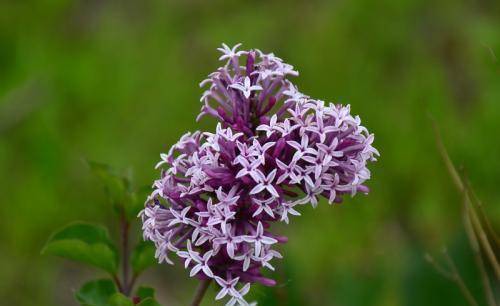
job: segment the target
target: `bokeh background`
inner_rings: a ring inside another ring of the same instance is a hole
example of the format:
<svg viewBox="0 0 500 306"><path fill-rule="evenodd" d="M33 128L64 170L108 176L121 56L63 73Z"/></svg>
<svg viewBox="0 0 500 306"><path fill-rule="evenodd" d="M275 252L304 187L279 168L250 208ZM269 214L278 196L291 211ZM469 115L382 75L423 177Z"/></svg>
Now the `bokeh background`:
<svg viewBox="0 0 500 306"><path fill-rule="evenodd" d="M106 201L102 188L87 168L84 159L107 163L118 169L133 169L137 185L149 184L159 174L152 168L166 150L187 130L215 128L213 119L194 120L200 108L198 83L219 65L217 48L223 42L275 53L301 72L296 81L303 92L328 101L349 103L376 137L375 145L381 153L380 161L372 166L371 195L347 199L343 205L331 207L324 202L315 210L307 206L291 225L277 229L291 239L281 249L286 259L276 262L278 286L272 289L254 285L251 298L267 305L467 305L456 286L436 273L422 258L427 251L439 258L442 247L447 246L468 286L483 305L482 288L466 241L460 215L461 201L437 152L430 117L437 121L452 159L467 175L497 230L500 223L500 143L500 2L492 0L442 0L233 1L171 0L140 1L62 0L32 1L0 0L0 305L76 305L71 295L82 283L103 273L39 253L50 232L73 220L106 223L115 234L116 218ZM180 265L153 267L140 280L154 286L163 305L187 305L196 283ZM215 292L212 288L204 305L212 305Z"/></svg>

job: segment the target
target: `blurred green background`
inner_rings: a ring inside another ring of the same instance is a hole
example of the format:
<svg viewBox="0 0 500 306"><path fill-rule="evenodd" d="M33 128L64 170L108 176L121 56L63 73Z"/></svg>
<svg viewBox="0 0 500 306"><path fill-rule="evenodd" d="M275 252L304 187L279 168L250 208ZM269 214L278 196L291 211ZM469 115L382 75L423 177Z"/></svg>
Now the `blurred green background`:
<svg viewBox="0 0 500 306"><path fill-rule="evenodd" d="M323 203L315 210L307 206L291 224L276 229L291 239L281 249L286 259L276 262L278 287L253 286L251 297L262 305L467 305L456 286L436 273L422 258L426 251L440 258L440 249L447 245L466 282L483 305L482 290L461 224L460 199L437 152L429 116L437 120L453 161L465 170L494 225L500 225L500 158L500 2L495 0L443 1L418 0L288 1L237 1L167 0L145 1L59 0L33 1L0 0L0 278L0 305L76 305L71 294L85 281L104 274L58 258L40 255L40 250L51 231L75 219L103 223L114 227L117 223L98 182L90 173L84 159L104 162L120 169L133 168L137 185L150 184L159 174L152 168L166 150L186 131L214 129L214 120L194 121L200 107L198 83L219 65L217 48L223 42L275 53L301 72L296 82L304 93L326 100L350 104L376 138L375 145L381 153L380 161L372 166L371 195L347 199L343 205L331 207ZM186 305L196 283L180 265L154 267L140 280L157 288L160 301L165 305ZM215 292L212 288L204 305L212 305Z"/></svg>

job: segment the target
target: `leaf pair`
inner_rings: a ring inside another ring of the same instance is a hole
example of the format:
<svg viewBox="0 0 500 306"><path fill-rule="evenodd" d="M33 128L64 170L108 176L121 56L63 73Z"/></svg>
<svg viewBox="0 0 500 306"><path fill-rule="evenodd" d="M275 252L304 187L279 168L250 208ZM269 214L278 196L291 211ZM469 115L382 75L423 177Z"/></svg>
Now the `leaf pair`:
<svg viewBox="0 0 500 306"><path fill-rule="evenodd" d="M42 251L42 254L49 254L59 256L100 268L108 272L113 275L117 273L119 258L117 250L115 246L111 241L109 237L108 232L104 227L82 222L74 222L54 233L49 239Z"/></svg>
<svg viewBox="0 0 500 306"><path fill-rule="evenodd" d="M138 297L132 301L128 296L138 276L148 267L155 264L155 248L151 242L139 242L129 255L129 234L130 226L143 206L143 202L138 200L138 192L132 190L130 176L118 176L111 168L103 164L89 162L91 169L103 183L108 197L112 206L120 216L120 225L123 245L122 249L123 257L120 262L120 256L117 248L110 238L107 229L103 226L82 222L74 222L57 231L51 236L42 250L42 254L49 254L62 257L99 268L109 273L112 279L99 280L87 283L74 295L83 306L131 306L135 305L150 306L157 306L158 304L153 297L154 293L153 289L140 287L137 293ZM124 269L119 274L118 272L121 261ZM131 278L127 272L131 269L133 273Z"/></svg>
<svg viewBox="0 0 500 306"><path fill-rule="evenodd" d="M139 287L136 293L136 304L124 295L118 292L116 287L112 280L108 279L102 279L98 280L92 281L86 283L75 293L75 297L82 306L132 306L136 305L143 306L161 306L154 298L154 289L149 287Z"/></svg>
<svg viewBox="0 0 500 306"><path fill-rule="evenodd" d="M54 233L43 248L42 254L49 254L62 257L93 266L104 270L112 275L116 275L118 267L119 259L117 249L110 239L107 231L104 227L88 223L80 222L74 222ZM146 242L142 241L132 250L131 261L132 269L134 274L138 275L146 269L156 263L155 258L155 249L151 242Z"/></svg>

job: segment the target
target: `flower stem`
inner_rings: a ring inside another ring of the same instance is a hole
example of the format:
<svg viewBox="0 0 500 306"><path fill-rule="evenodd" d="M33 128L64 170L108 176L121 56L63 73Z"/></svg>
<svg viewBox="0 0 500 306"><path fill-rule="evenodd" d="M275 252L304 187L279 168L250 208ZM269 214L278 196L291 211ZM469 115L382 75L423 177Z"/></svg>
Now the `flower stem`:
<svg viewBox="0 0 500 306"><path fill-rule="evenodd" d="M206 280L201 280L197 288L191 304L191 306L199 306L210 284L211 280L212 279L208 279Z"/></svg>

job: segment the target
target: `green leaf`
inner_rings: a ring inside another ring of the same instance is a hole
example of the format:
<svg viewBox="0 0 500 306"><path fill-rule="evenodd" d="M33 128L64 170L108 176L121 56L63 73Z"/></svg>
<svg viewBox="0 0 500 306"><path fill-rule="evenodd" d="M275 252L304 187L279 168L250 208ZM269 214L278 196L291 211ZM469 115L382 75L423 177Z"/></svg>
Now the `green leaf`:
<svg viewBox="0 0 500 306"><path fill-rule="evenodd" d="M136 296L137 296L142 300L148 298L154 298L155 294L155 289L151 287L144 286L140 286L136 291Z"/></svg>
<svg viewBox="0 0 500 306"><path fill-rule="evenodd" d="M160 306L160 304L156 301L154 297L155 295L155 289L151 287L144 286L140 286L136 291L136 296L139 297L141 302L136 305L147 306Z"/></svg>
<svg viewBox="0 0 500 306"><path fill-rule="evenodd" d="M109 306L108 301L111 296L117 292L115 285L112 280L106 279L99 280L91 281L86 283L75 293L75 297L78 302L83 306Z"/></svg>
<svg viewBox="0 0 500 306"><path fill-rule="evenodd" d="M125 196L128 191L129 185L129 181L125 178L120 176L108 165L101 163L91 161L87 161L89 166L91 170L99 179L103 185L107 195L111 203L117 208L124 204Z"/></svg>
<svg viewBox="0 0 500 306"><path fill-rule="evenodd" d="M108 302L109 306L134 306L134 304L129 298L124 295L120 293L115 293L109 298Z"/></svg>
<svg viewBox="0 0 500 306"><path fill-rule="evenodd" d="M131 262L134 274L138 274L140 273L149 267L157 263L155 256L155 248L153 243L149 241L142 241L136 246L132 252L131 258Z"/></svg>
<svg viewBox="0 0 500 306"><path fill-rule="evenodd" d="M104 227L82 222L75 222L54 233L49 239L42 251L42 254L49 254L58 256L94 266L102 269L112 274L116 272L118 264L118 256L116 248L109 239L108 232Z"/></svg>
<svg viewBox="0 0 500 306"><path fill-rule="evenodd" d="M136 220L139 213L144 207L144 203L147 197L151 192L151 187L148 185L137 189L137 190L128 194L126 199L124 203L125 207L125 212L128 220Z"/></svg>
<svg viewBox="0 0 500 306"><path fill-rule="evenodd" d="M136 305L140 306L161 306L155 299L151 298L147 298L143 300L140 300L142 301L138 304Z"/></svg>
<svg viewBox="0 0 500 306"><path fill-rule="evenodd" d="M147 189L143 188L137 191L133 190L132 186L131 171L128 171L126 175L122 175L118 173L108 165L96 162L88 161L89 166L91 170L100 180L103 185L109 201L118 213L124 213L128 221L136 219L138 214L144 208L144 201L148 193L150 193L151 188L149 186Z"/></svg>

